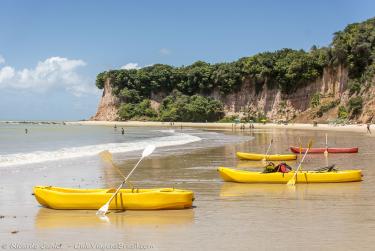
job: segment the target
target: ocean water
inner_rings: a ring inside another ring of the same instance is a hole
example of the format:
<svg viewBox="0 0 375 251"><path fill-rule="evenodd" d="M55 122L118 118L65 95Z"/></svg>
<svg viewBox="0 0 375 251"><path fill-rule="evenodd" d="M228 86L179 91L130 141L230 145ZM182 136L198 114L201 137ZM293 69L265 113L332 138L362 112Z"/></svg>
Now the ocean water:
<svg viewBox="0 0 375 251"><path fill-rule="evenodd" d="M112 153L119 154L122 159L132 157L136 157L145 146L151 144L157 147L156 155L160 155L184 153L200 148L219 146L226 144L250 139L251 137L242 137L214 132L208 132L187 129L183 130L177 129L153 128L141 127L143 128L133 127L124 128L126 133L121 135L121 127L115 128L107 126L93 126L50 124L26 124L25 123L0 123L0 168L16 166L31 166L42 163L56 164L57 161L60 165L65 161L76 160L97 156L101 151L108 150Z"/></svg>

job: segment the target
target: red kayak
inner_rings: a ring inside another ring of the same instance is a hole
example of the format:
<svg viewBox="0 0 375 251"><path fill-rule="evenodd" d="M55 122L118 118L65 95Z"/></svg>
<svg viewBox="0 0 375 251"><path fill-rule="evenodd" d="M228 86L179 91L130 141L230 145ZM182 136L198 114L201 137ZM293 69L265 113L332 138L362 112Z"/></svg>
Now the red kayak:
<svg viewBox="0 0 375 251"><path fill-rule="evenodd" d="M354 148L329 148L327 149L328 153L356 153L358 152L358 148L356 147L352 147ZM309 152L307 153L324 153L326 149L327 148L310 148ZM298 147L290 147L291 151L294 153L300 153L300 148ZM302 148L302 153L305 153L306 149L307 148Z"/></svg>

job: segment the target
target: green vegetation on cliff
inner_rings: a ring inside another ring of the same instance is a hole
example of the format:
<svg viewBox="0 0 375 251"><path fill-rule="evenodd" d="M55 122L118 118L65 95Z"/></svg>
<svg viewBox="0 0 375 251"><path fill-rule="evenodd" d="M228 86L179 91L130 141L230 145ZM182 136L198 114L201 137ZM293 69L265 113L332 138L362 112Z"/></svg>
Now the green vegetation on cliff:
<svg viewBox="0 0 375 251"><path fill-rule="evenodd" d="M207 98L200 95L196 95L190 96L184 95L176 91L174 91L171 95L165 98L162 103L160 109L160 121L176 121L199 122L206 121L211 122L219 120L224 116L223 104L219 101L211 98Z"/></svg>
<svg viewBox="0 0 375 251"><path fill-rule="evenodd" d="M284 93L290 94L321 76L325 67L335 67L341 64L349 69L350 96L358 94L374 75L375 71L375 17L361 23L350 24L342 31L335 33L332 44L328 47L318 48L314 45L308 53L302 50L283 49L273 52L260 53L253 56L242 58L234 62L228 63L211 64L201 61L196 62L189 66L175 67L161 64L157 64L140 69L122 70L113 70L100 73L97 77L96 82L97 87L103 89L106 79L110 79L114 95L120 98L122 104L119 115L122 119L131 119L137 117L146 117L166 121L212 121L222 118L223 110L221 103L206 97L214 92L222 96L239 91L244 80L249 79L255 83L255 90L258 94L265 85L269 88L278 88ZM162 102L159 111L153 111L148 100L155 94L161 93L166 97ZM349 105L349 110L354 114L360 113L359 100L353 100ZM319 98L317 95L311 102L312 106L319 106ZM320 111L321 115L329 108L324 106Z"/></svg>
<svg viewBox="0 0 375 251"><path fill-rule="evenodd" d="M97 77L96 84L98 88L103 88L105 79L110 78L114 93L125 101L133 102L133 96L137 99L150 98L151 94L160 92L169 93L173 90L177 90L186 95L200 94L203 95L211 93L215 89L224 95L238 91L242 84L244 78L250 78L255 81L257 89L260 90L266 83L269 88L279 88L286 93L290 93L307 83L322 75L323 69L327 62L327 56L322 49L318 49L308 52L301 50L284 49L271 53L272 52L261 53L251 57L247 57L231 63L210 64L205 62L199 61L189 66L179 67L174 67L167 65L157 64L137 70L114 70L100 73ZM134 92L129 93L130 89Z"/></svg>
<svg viewBox="0 0 375 251"><path fill-rule="evenodd" d="M374 66L375 58L375 18L373 18L361 23L356 23L348 25L343 31L336 32L333 39L331 51L332 56L331 63L346 65L349 69L349 78L356 79L364 77L369 77L374 74L375 64Z"/></svg>
<svg viewBox="0 0 375 251"><path fill-rule="evenodd" d="M159 111L159 115L151 106L151 103L149 99L145 99L139 103L125 103L120 106L119 113L119 117L124 120L134 119L141 120L179 121L194 122L208 121L209 122L220 120L224 115L223 106L221 102L214 99L205 97L200 95L194 95L192 96L184 95L177 91L173 91L170 95L165 98L161 104Z"/></svg>

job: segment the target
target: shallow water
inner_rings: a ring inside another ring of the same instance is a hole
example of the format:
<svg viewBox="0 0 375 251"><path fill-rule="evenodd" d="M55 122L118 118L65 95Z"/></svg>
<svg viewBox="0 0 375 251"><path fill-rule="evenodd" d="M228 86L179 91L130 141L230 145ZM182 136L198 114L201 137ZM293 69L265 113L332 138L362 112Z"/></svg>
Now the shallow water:
<svg viewBox="0 0 375 251"><path fill-rule="evenodd" d="M39 207L31 194L30 188L37 184L52 184L57 186L86 187L107 187L116 186L122 181L115 170L93 159L82 163L79 169L75 160L71 165L38 167L31 168L9 169L1 173L0 184L0 215L6 216L0 220L0 244L19 243L62 244L65 249L83 249L82 244L113 244L143 245L151 250L205 250L209 249L222 250L232 249L237 250L303 249L312 250L372 250L375 243L375 201L374 138L361 134L337 133L329 132L329 146L358 146L361 151L357 154L329 155L328 163L336 163L338 169L363 169L364 178L362 182L338 184L297 184L296 189L290 189L286 185L226 183L221 181L216 171L217 166L233 166L249 170L259 170L254 162L238 161L235 156L236 151L264 152L270 140L274 139L273 153L288 153L288 145L298 145L299 139L306 144L311 137L316 147L324 145L324 132L280 130L255 130L251 132L235 132L247 141L234 145L229 139L226 144L213 140L204 147L198 142L186 145L183 151L170 148L171 156L165 150L144 161L132 177L132 183L139 187L173 187L193 190L195 194L194 208L186 210L148 211L131 211L108 214L108 221L97 218L95 212L83 210L73 211L56 211ZM323 155L309 155L303 167L307 170L327 165ZM126 174L137 160L119 161L129 155L117 154L116 159ZM14 230L18 230L18 234L10 234Z"/></svg>

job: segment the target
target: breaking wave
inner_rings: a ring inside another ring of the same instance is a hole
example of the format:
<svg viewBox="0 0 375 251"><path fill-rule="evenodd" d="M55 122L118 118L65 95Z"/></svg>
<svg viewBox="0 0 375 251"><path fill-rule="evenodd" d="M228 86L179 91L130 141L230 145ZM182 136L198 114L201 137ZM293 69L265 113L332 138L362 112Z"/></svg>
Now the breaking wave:
<svg viewBox="0 0 375 251"><path fill-rule="evenodd" d="M174 133L172 130L167 132L173 133L175 134L170 136L150 138L146 140L136 141L132 142L114 143L91 145L76 147L61 148L53 151L37 151L25 153L18 153L14 154L0 155L0 167L6 167L16 165L21 165L44 162L47 161L52 161L64 159L75 158L95 155L102 151L107 150L113 153L121 153L134 151L143 149L146 146L151 144L157 147L162 147L182 145L202 140L199 137L183 133Z"/></svg>

